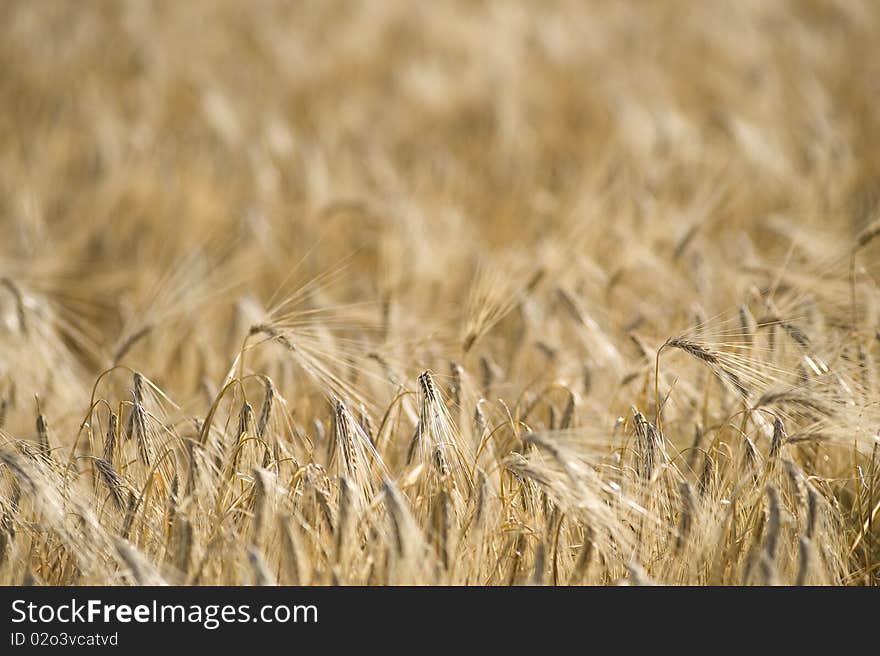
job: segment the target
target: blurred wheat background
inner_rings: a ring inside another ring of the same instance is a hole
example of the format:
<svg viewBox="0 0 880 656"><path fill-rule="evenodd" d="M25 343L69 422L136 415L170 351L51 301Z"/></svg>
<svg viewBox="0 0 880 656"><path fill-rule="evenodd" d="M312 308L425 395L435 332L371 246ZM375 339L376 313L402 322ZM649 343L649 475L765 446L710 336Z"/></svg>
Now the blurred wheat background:
<svg viewBox="0 0 880 656"><path fill-rule="evenodd" d="M5 1L0 4L0 578L3 584L872 584L878 581L880 302L878 254L880 177L880 5L870 1L613 2Z"/></svg>

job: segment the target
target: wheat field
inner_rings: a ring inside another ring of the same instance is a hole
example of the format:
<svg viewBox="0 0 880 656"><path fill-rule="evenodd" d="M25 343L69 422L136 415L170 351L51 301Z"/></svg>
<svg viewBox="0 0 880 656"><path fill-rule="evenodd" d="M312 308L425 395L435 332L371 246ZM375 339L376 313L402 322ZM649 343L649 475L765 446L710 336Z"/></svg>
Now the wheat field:
<svg viewBox="0 0 880 656"><path fill-rule="evenodd" d="M3 1L0 8L0 583L9 585L166 584L400 585L871 585L880 581L880 332L880 4L871 1L611 2L70 1Z"/></svg>

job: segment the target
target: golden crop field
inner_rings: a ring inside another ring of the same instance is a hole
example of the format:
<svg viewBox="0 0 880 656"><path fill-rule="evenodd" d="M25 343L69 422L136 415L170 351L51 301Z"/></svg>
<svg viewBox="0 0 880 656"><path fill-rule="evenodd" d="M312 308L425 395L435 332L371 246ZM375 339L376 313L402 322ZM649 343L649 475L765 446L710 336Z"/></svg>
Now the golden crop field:
<svg viewBox="0 0 880 656"><path fill-rule="evenodd" d="M162 584L437 585L868 585L878 583L880 558L880 4L871 0L587 2L123 1L4 0L0 5L0 583L10 585Z"/></svg>

